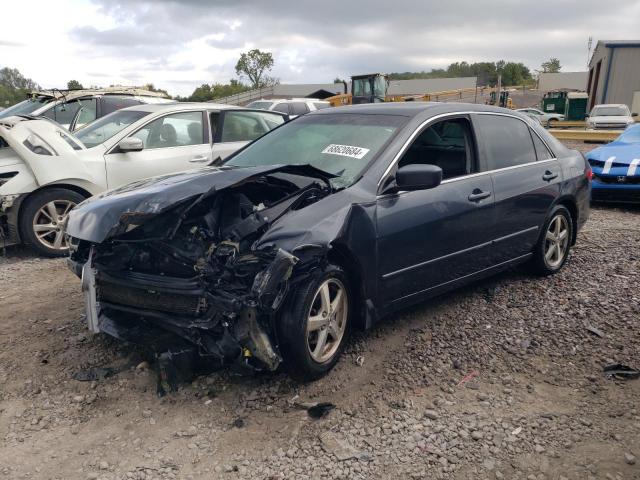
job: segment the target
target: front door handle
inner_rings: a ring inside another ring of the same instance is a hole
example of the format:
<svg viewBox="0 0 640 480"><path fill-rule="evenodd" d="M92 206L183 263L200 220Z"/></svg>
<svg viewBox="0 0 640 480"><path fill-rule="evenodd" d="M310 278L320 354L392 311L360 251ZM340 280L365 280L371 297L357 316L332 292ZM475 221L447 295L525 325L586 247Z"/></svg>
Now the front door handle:
<svg viewBox="0 0 640 480"><path fill-rule="evenodd" d="M477 202L481 200L485 199L491 196L491 191L482 191L478 189L476 189L468 196L468 200L472 202Z"/></svg>
<svg viewBox="0 0 640 480"><path fill-rule="evenodd" d="M209 161L209 157L206 155L200 155L198 156L194 156L191 160L190 158L189 162L194 163L202 163L207 162Z"/></svg>
<svg viewBox="0 0 640 480"><path fill-rule="evenodd" d="M558 174L556 173L550 172L552 171L546 170L542 177L544 181L550 181L558 177Z"/></svg>

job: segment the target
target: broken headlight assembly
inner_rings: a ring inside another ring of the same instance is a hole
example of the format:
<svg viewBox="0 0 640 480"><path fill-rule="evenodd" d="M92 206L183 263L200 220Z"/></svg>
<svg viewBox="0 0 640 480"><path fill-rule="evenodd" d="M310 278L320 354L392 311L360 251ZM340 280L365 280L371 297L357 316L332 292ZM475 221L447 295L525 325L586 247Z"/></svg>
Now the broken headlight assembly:
<svg viewBox="0 0 640 480"><path fill-rule="evenodd" d="M6 172L0 173L0 188L19 173L17 171L14 171L10 172Z"/></svg>
<svg viewBox="0 0 640 480"><path fill-rule="evenodd" d="M23 145L27 147L31 151L36 154L41 155L52 156L57 155L50 146L45 143L41 138L34 134L32 134L24 140Z"/></svg>

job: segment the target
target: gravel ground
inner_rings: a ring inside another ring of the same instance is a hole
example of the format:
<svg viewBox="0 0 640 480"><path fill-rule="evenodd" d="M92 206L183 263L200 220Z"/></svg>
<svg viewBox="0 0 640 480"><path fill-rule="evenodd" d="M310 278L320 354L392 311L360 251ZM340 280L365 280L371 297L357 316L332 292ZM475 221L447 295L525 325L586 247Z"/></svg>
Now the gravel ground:
<svg viewBox="0 0 640 480"><path fill-rule="evenodd" d="M199 378L176 393L157 399L155 375L138 351L105 337L88 335L83 322L79 282L60 260L35 259L26 249L10 249L0 265L0 478L15 479L354 479L421 478L438 479L640 479L640 380L621 381L604 378L602 367L615 361L640 368L640 293L637 286L640 263L640 210L596 207L564 270L553 277L535 278L519 268L403 312L369 332L356 334L335 370L314 384L299 385L282 374L239 376L228 370ZM81 369L106 366L120 367L122 372L96 382L78 382L71 377ZM337 406L326 417L313 421L295 402L330 401Z"/></svg>

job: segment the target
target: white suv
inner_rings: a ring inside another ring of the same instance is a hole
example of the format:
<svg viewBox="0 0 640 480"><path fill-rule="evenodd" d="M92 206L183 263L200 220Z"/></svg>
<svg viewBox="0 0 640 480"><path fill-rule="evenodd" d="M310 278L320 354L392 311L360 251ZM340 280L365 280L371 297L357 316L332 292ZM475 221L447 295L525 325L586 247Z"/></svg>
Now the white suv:
<svg viewBox="0 0 640 480"><path fill-rule="evenodd" d="M245 107L250 108L267 110L280 112L285 114L292 118L317 110L330 107L332 105L327 101L310 98L296 98L292 99L262 99L250 103Z"/></svg>
<svg viewBox="0 0 640 480"><path fill-rule="evenodd" d="M628 126L635 122L627 105L623 104L601 104L593 107L586 120L586 125L588 129L612 129L623 130Z"/></svg>
<svg viewBox="0 0 640 480"><path fill-rule="evenodd" d="M55 121L71 132L114 111L124 108L141 104L175 103L175 101L168 98L163 94L133 87L110 87L98 89L64 90L49 90L30 93L29 98L0 112L0 119L16 115L28 115L38 117L45 117Z"/></svg>
<svg viewBox="0 0 640 480"><path fill-rule="evenodd" d="M12 116L0 119L0 136L10 147L0 149L0 246L25 241L40 253L49 256L64 256L68 250L64 234L67 215L72 208L90 196L142 179L213 164L219 157L223 159L286 121L286 116L280 113L209 103L174 103L170 104L140 105L118 110L91 123L73 134L48 118L35 118L28 116Z"/></svg>

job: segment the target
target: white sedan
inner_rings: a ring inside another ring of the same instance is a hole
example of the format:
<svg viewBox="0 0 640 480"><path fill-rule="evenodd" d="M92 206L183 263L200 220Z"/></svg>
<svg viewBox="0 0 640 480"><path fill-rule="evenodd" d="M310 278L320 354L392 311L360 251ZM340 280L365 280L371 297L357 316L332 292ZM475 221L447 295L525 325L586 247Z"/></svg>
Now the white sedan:
<svg viewBox="0 0 640 480"><path fill-rule="evenodd" d="M561 121L565 119L564 115L555 113L546 113L538 109L529 107L527 108L516 109L520 112L540 122L540 124L546 127L552 127L554 122Z"/></svg>
<svg viewBox="0 0 640 480"><path fill-rule="evenodd" d="M208 103L175 103L171 104L140 105L119 110L93 122L73 134L51 120L22 116L13 116L0 119L0 137L11 147L0 149L0 245L26 242L44 256L64 256L69 250L63 233L68 212L76 205L91 196L144 178L181 171L210 164L219 158L223 159L257 138L285 122L287 117L281 113Z"/></svg>

